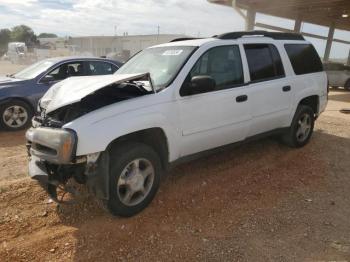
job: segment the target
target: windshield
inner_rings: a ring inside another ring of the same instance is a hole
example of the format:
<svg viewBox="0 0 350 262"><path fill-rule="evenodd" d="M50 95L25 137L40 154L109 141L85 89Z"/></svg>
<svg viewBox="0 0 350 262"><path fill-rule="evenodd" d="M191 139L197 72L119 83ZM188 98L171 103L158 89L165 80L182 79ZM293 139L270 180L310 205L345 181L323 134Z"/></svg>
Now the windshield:
<svg viewBox="0 0 350 262"><path fill-rule="evenodd" d="M13 77L21 79L32 79L36 77L40 74L44 72L54 64L54 62L46 60L43 60L32 65L13 75Z"/></svg>
<svg viewBox="0 0 350 262"><path fill-rule="evenodd" d="M176 76L183 65L192 53L197 47L185 46L168 46L166 47L158 47L146 49L141 52L133 57L116 72L116 74L124 74L145 73L149 72L151 76L152 83L155 89L160 89L166 87Z"/></svg>

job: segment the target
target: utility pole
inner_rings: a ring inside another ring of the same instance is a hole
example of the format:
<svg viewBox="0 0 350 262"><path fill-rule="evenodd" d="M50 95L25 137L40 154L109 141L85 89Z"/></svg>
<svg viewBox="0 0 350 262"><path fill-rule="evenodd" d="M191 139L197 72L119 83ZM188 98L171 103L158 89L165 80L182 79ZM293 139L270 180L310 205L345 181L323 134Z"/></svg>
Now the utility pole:
<svg viewBox="0 0 350 262"><path fill-rule="evenodd" d="M159 42L160 28L159 24L157 27L157 44Z"/></svg>

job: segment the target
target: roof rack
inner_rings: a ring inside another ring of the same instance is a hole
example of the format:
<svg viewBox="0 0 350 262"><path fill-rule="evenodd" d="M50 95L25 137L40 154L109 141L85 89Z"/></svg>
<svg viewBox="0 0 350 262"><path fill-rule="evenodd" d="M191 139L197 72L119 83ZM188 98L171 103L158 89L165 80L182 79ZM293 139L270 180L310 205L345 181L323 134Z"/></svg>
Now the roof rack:
<svg viewBox="0 0 350 262"><path fill-rule="evenodd" d="M271 32L260 30L257 30L253 31L248 31L232 32L226 33L219 35L213 36L214 38L223 39L221 40L230 39L237 39L246 36L262 36L272 38L276 40L305 40L303 36L301 34L293 33L275 32Z"/></svg>
<svg viewBox="0 0 350 262"><path fill-rule="evenodd" d="M185 38L177 38L170 41L171 42L185 41L190 40L194 40L201 39L203 38L198 38L189 37Z"/></svg>

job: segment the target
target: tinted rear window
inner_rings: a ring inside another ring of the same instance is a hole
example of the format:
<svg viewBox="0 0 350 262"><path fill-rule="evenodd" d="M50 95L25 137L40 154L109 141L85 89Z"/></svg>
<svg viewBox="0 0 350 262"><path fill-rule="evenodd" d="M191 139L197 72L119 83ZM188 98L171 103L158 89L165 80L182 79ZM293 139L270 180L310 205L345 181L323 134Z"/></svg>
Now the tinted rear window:
<svg viewBox="0 0 350 262"><path fill-rule="evenodd" d="M308 74L311 73L319 72L323 71L322 63L314 47L310 44L286 44L285 47L286 50L296 75Z"/></svg>
<svg viewBox="0 0 350 262"><path fill-rule="evenodd" d="M277 49L274 45L268 44L245 44L244 46L247 58L250 74L251 81L259 81L268 80L276 78L283 77L284 75L284 69L281 60L280 56Z"/></svg>

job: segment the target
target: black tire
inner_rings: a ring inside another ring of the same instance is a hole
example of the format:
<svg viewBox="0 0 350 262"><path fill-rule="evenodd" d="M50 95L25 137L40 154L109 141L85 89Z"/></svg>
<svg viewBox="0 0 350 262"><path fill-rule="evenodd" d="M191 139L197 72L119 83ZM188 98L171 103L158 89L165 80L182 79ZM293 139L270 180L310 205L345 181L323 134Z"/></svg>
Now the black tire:
<svg viewBox="0 0 350 262"><path fill-rule="evenodd" d="M156 152L150 147L141 143L125 143L116 146L115 150L111 150L110 157L110 168L109 181L110 197L106 204L109 211L116 216L129 217L137 214L147 207L153 199L157 192L159 187L162 173L162 168L160 159ZM153 166L154 174L152 177L153 182L149 189L148 193L144 195L144 199L140 202L133 205L126 205L120 197L120 189L118 186L118 182L122 173L129 165L132 162L137 159L143 159L148 161Z"/></svg>
<svg viewBox="0 0 350 262"><path fill-rule="evenodd" d="M348 79L345 84L344 87L345 90L350 91L350 79Z"/></svg>
<svg viewBox="0 0 350 262"><path fill-rule="evenodd" d="M2 130L11 131L16 131L24 129L30 126L31 124L31 120L34 114L33 111L32 107L27 103L21 100L15 99L13 99L0 104L0 126ZM5 111L10 108L15 106L19 107L21 111L19 112L25 112L26 116L25 118L19 116L19 120L23 121L24 122L19 125L14 124L13 126L12 126L6 123L6 120Z"/></svg>
<svg viewBox="0 0 350 262"><path fill-rule="evenodd" d="M312 135L314 127L315 115L315 114L311 107L304 105L299 105L293 118L292 124L288 130L282 137L283 142L289 146L295 148L299 148L305 146L309 141ZM310 122L309 121L310 127L309 132L303 137L298 137L298 131L300 126L299 122L302 118L303 121L306 114L309 118Z"/></svg>

